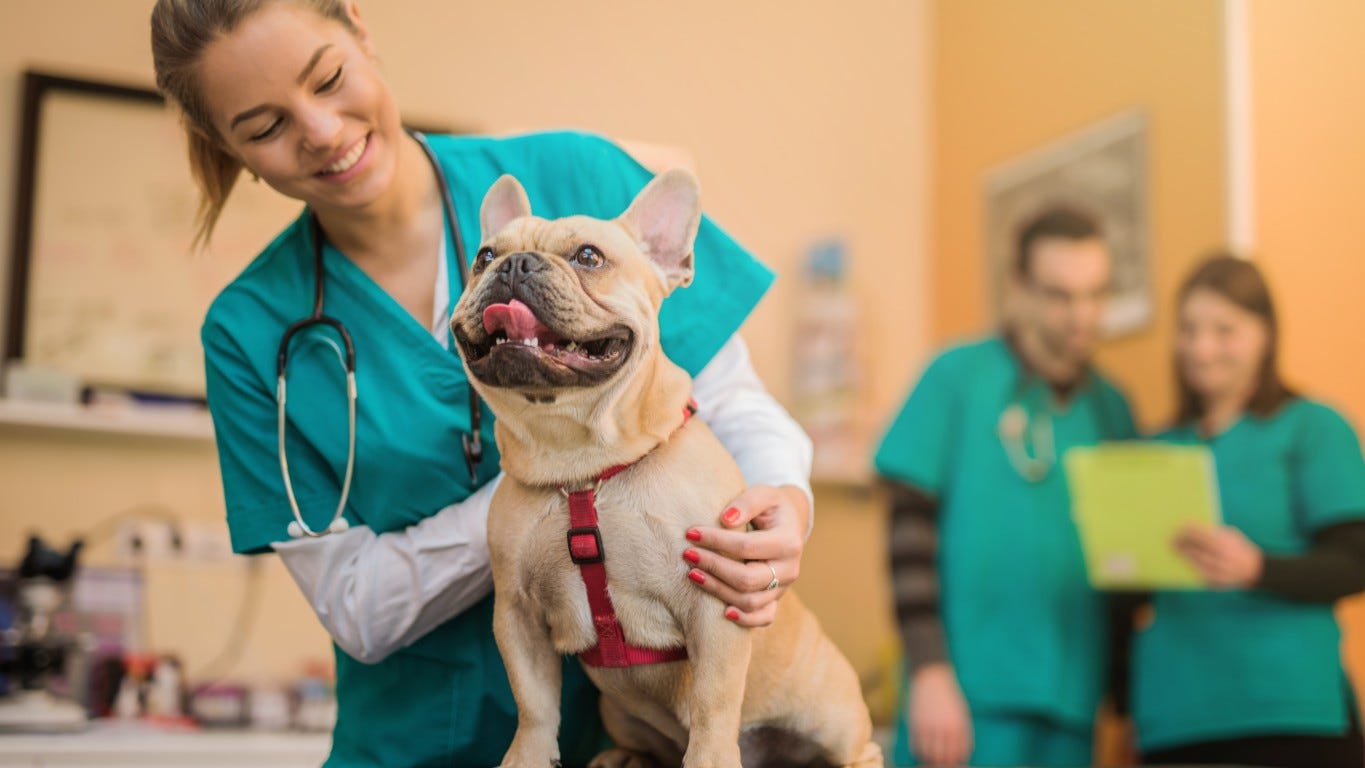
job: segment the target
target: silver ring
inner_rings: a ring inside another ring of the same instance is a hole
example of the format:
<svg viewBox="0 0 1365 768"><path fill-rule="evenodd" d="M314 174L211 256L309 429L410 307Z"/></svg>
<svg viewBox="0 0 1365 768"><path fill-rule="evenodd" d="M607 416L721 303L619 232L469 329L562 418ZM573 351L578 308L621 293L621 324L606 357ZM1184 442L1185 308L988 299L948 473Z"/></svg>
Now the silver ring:
<svg viewBox="0 0 1365 768"><path fill-rule="evenodd" d="M780 585L780 582L774 567L769 560L764 562L769 568L772 575L772 579L765 588L765 591L769 591L777 589Z"/></svg>

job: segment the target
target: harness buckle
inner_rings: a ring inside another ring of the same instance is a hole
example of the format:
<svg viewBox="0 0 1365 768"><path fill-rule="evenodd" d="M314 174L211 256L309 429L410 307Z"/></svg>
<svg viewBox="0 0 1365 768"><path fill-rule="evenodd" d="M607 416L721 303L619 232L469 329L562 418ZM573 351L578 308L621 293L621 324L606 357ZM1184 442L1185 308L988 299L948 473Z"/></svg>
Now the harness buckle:
<svg viewBox="0 0 1365 768"><path fill-rule="evenodd" d="M569 552L572 562L576 565L596 564L604 562L605 554L599 528L595 527L576 527L568 529L566 537ZM592 536L591 540L585 540L581 537Z"/></svg>

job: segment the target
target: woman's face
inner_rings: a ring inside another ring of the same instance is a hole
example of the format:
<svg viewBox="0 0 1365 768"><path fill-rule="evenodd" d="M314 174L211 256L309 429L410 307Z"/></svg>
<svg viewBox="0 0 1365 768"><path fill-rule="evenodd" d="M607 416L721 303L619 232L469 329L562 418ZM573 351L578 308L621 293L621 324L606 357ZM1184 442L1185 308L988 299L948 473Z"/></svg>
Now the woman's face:
<svg viewBox="0 0 1365 768"><path fill-rule="evenodd" d="M241 159L248 169L281 193L322 209L358 210L380 199L393 180L399 143L404 135L391 93L375 66L371 44L363 26L354 31L307 8L288 2L273 2L245 19L236 29L212 42L205 50L198 73L210 116L228 151ZM358 26L360 21L352 6L352 18Z"/></svg>
<svg viewBox="0 0 1365 768"><path fill-rule="evenodd" d="M1198 395L1205 398L1238 394L1250 398L1268 349L1268 328L1263 319L1212 290L1195 288L1187 297L1180 309L1176 343L1178 364L1185 379Z"/></svg>

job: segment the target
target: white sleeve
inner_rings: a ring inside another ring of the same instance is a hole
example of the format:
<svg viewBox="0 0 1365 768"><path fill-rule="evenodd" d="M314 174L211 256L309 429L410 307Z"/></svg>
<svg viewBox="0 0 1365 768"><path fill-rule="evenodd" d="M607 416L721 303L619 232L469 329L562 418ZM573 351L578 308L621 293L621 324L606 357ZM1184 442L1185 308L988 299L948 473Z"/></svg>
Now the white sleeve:
<svg viewBox="0 0 1365 768"><path fill-rule="evenodd" d="M694 379L694 398L698 405L698 416L703 419L738 464L748 485L793 485L804 491L810 503L810 526L814 520L814 501L809 480L812 458L812 443L803 430L766 389L754 370L744 340L736 333Z"/></svg>
<svg viewBox="0 0 1365 768"><path fill-rule="evenodd" d="M486 524L491 498L503 475L499 475L467 498L405 529L379 534L362 525L341 533L276 543L273 547L336 643L350 656L365 663L375 663L415 641L491 593L493 584L487 544Z"/></svg>

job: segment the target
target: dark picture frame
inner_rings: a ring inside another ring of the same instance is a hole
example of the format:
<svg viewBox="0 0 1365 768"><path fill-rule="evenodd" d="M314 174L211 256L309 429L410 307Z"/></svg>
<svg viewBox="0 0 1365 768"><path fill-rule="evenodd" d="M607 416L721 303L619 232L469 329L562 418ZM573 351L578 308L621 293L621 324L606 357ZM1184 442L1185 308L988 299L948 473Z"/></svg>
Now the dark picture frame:
<svg viewBox="0 0 1365 768"><path fill-rule="evenodd" d="M989 171L984 184L984 234L987 286L995 319L999 322L1006 313L1007 286L1016 241L1023 224L1046 207L1059 204L1082 209L1097 218L1113 259L1113 293L1101 325L1106 337L1113 338L1141 331L1151 323L1155 311L1148 192L1148 119L1141 110L1132 110L1098 122L1046 146L1035 149Z"/></svg>
<svg viewBox="0 0 1365 768"><path fill-rule="evenodd" d="M192 248L198 193L190 173L185 138L177 113L151 88L28 70L23 76L19 161L10 260L9 300L3 362L73 377L86 388L200 400L205 396L199 327L210 302L302 209L302 205L243 175L235 186L206 250ZM416 129L428 133L452 132L426 124Z"/></svg>

